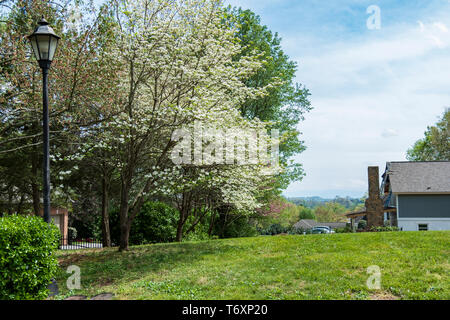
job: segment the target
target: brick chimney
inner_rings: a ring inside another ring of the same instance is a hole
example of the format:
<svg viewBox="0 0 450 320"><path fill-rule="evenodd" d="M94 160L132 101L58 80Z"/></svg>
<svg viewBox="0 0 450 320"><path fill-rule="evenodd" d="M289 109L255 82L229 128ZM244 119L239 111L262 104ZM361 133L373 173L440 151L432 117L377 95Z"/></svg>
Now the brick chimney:
<svg viewBox="0 0 450 320"><path fill-rule="evenodd" d="M373 226L383 226L383 222L384 218L383 216L384 212L384 205L382 200L380 196L379 181L379 168L376 166L369 166L368 169L368 176L369 194L367 199L365 203L367 214L367 225L369 228Z"/></svg>
<svg viewBox="0 0 450 320"><path fill-rule="evenodd" d="M379 186L379 167L374 166L370 166L369 168L368 166L368 178L369 194L369 198L379 196L380 191Z"/></svg>

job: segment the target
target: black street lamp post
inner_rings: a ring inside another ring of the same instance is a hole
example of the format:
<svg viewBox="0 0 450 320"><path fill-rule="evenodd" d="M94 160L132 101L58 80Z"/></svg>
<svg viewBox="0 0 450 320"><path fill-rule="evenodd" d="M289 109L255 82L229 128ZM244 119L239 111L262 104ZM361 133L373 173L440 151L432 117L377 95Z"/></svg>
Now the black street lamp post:
<svg viewBox="0 0 450 320"><path fill-rule="evenodd" d="M56 35L46 20L42 17L41 21L39 21L38 26L33 33L28 38L31 42L32 48L35 56L38 61L43 73L43 148L44 152L43 163L43 173L44 193L43 197L44 203L44 220L50 224L50 172L49 149L49 122L48 99L48 74L60 37Z"/></svg>

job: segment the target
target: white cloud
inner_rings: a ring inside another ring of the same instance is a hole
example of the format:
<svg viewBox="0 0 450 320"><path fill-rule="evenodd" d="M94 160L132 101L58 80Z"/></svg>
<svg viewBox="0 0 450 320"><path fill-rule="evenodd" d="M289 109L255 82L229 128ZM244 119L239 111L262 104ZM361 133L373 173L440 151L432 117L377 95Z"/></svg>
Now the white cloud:
<svg viewBox="0 0 450 320"><path fill-rule="evenodd" d="M367 191L367 166L378 165L382 173L387 161L405 160L406 151L417 140L422 138L427 126L434 124L446 106L450 106L450 31L449 6L434 3L433 8L407 14L409 6L399 5L395 8L388 8L387 4L382 6L382 29L368 31L365 24L365 7L358 14L358 6L353 2L326 3L322 6L314 6L312 1L302 2L301 11L310 10L301 22L292 20L300 6L286 0L275 1L263 0L227 0L235 4L241 4L261 15L263 22L267 21L271 30L279 32L283 40L281 44L283 49L299 66L297 81L305 85L310 90L313 109L299 127L308 150L294 158L305 168L306 176L302 182L292 184L284 194L290 196L313 195L361 195ZM389 20L388 13L393 10L404 13L409 22ZM349 18L361 19L361 26L354 26Z"/></svg>
<svg viewBox="0 0 450 320"><path fill-rule="evenodd" d="M228 0L224 1L226 5L236 6L237 7L241 7L244 9L250 9L255 12L267 7L267 6L272 5L279 5L288 2L287 0Z"/></svg>
<svg viewBox="0 0 450 320"><path fill-rule="evenodd" d="M381 134L382 137L384 138L388 138L398 136L398 131L395 129L391 128L389 129L385 129Z"/></svg>
<svg viewBox="0 0 450 320"><path fill-rule="evenodd" d="M418 21L420 28L420 32L426 37L431 40L434 45L440 48L444 48L449 45L450 41L450 34L448 34L448 29L445 23L438 21L431 24L427 25L420 21Z"/></svg>
<svg viewBox="0 0 450 320"><path fill-rule="evenodd" d="M350 86L373 85L378 85L383 78L387 78L391 81L402 77L402 73L409 73L414 70L414 63L421 64L431 62L426 56L434 53L438 50L447 48L450 43L450 33L443 32L431 24L423 24L424 32L421 27L410 27L399 30L392 30L388 37L381 39L366 38L352 42L341 43L329 48L323 54L298 57L300 67L299 76L301 82L320 89L330 89L344 88L346 93ZM404 68L396 68L394 64L405 64L412 63ZM425 58L422 62L416 60Z"/></svg>
<svg viewBox="0 0 450 320"><path fill-rule="evenodd" d="M321 190L322 194L338 193L342 195L364 193L367 187L366 177L368 165L378 165L382 174L386 161L405 160L406 151L418 139L422 137L427 126L436 122L437 118L450 103L450 58L448 60L450 39L445 22L433 22L407 28L403 27L389 30L389 36L378 38L355 39L329 46L328 50L322 50L322 54L304 56L299 59L300 68L297 79L311 90L312 104L315 108L300 127L308 149L296 159L303 164L307 175L302 182L293 184L285 193L289 196L308 194L313 190Z"/></svg>
<svg viewBox="0 0 450 320"><path fill-rule="evenodd" d="M448 33L446 32L448 32L448 28L447 27L444 23L440 22L437 22L433 23L433 26L440 30L442 32Z"/></svg>

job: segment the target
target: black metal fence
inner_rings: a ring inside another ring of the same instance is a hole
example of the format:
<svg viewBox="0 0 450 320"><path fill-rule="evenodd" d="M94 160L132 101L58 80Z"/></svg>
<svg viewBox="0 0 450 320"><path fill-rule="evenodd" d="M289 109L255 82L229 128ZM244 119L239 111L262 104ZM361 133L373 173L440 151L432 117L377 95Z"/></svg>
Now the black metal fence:
<svg viewBox="0 0 450 320"><path fill-rule="evenodd" d="M91 238L77 239L73 239L61 237L59 245L59 249L64 250L75 250L91 248L101 248L103 247L102 242L101 240Z"/></svg>

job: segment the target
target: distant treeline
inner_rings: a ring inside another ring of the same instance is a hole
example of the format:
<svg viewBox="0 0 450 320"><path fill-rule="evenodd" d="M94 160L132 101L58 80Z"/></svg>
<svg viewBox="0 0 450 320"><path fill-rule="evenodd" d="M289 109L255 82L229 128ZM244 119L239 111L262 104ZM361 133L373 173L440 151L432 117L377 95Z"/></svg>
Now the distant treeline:
<svg viewBox="0 0 450 320"><path fill-rule="evenodd" d="M351 210L359 205L364 204L364 200L359 198L343 197L336 196L334 199L329 199L323 198L316 196L311 197L298 197L286 198L289 202L309 208L313 209L323 205L330 202L339 204L343 206L347 209Z"/></svg>

